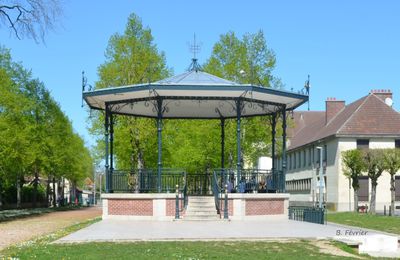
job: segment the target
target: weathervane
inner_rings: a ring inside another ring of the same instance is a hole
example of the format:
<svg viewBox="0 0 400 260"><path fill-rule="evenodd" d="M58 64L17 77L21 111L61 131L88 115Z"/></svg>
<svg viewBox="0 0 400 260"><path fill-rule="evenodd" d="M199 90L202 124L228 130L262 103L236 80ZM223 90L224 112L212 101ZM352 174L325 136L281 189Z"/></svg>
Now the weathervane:
<svg viewBox="0 0 400 260"><path fill-rule="evenodd" d="M305 81L305 85L304 87L306 91L306 93L308 97L308 102L307 100L308 108L308 112L310 109L309 95L310 91L310 75L308 75L308 78L306 82Z"/></svg>
<svg viewBox="0 0 400 260"><path fill-rule="evenodd" d="M201 69L200 65L197 62L196 54L198 54L199 53L201 49L200 44L197 44L196 41L196 34L194 34L193 43L189 44L189 49L193 54L192 62L190 66L189 67L189 71L191 71L195 70L196 72Z"/></svg>

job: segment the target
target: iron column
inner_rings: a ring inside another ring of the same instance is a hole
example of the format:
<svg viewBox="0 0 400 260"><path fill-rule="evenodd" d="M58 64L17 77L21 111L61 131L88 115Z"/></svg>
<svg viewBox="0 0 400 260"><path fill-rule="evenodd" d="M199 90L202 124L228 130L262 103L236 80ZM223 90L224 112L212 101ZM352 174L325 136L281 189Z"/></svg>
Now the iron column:
<svg viewBox="0 0 400 260"><path fill-rule="evenodd" d="M157 122L158 142L158 163L157 167L158 179L157 183L158 187L158 192L161 193L161 186L162 188L161 181L162 161L162 99L158 99L157 102L157 113L158 111L157 118Z"/></svg>
<svg viewBox="0 0 400 260"><path fill-rule="evenodd" d="M223 118L221 118L221 150L221 169L224 169L225 159L224 152L225 154L225 119Z"/></svg>
<svg viewBox="0 0 400 260"><path fill-rule="evenodd" d="M276 114L275 112L272 116L271 126L272 130L271 135L272 133L272 145L271 149L272 163L272 174L273 182L272 180L273 186L272 188L276 190L276 170L275 145L276 127Z"/></svg>
<svg viewBox="0 0 400 260"><path fill-rule="evenodd" d="M237 182L239 186L241 179L241 166L242 168L241 161L241 117L242 103L240 99L239 98L236 102L237 120Z"/></svg>
<svg viewBox="0 0 400 260"><path fill-rule="evenodd" d="M111 112L109 117L110 131L110 172L111 176L113 174L114 166L114 159L113 155L114 151L114 117L112 113Z"/></svg>
<svg viewBox="0 0 400 260"><path fill-rule="evenodd" d="M108 144L109 138L109 111L108 104L106 104L105 113L105 155L105 164L106 182L106 192L109 193L110 191L111 184L110 184L109 167L109 142Z"/></svg>
<svg viewBox="0 0 400 260"><path fill-rule="evenodd" d="M281 184L279 188L280 188L281 192L285 192L286 188L285 190L286 170L287 161L286 154L286 126L287 128L286 119L286 107L284 104L282 112L282 169Z"/></svg>

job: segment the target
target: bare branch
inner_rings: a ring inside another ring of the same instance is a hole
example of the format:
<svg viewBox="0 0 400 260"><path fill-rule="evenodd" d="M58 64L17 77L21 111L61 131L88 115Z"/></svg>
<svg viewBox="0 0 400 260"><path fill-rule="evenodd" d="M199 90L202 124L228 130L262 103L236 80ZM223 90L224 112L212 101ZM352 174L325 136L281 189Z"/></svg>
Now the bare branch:
<svg viewBox="0 0 400 260"><path fill-rule="evenodd" d="M61 6L59 0L0 0L3 3L0 6L0 26L5 25L10 28L18 39L25 37L30 38L37 42L40 40L44 43L44 38L48 31L53 30L55 25L62 13Z"/></svg>

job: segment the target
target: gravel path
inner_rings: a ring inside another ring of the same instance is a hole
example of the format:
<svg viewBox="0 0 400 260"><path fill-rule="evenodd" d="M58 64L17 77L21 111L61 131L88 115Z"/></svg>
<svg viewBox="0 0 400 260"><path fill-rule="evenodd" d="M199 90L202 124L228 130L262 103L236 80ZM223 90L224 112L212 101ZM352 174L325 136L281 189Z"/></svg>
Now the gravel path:
<svg viewBox="0 0 400 260"><path fill-rule="evenodd" d="M64 211L48 213L40 216L36 216L0 223L0 250L1 250L13 244L33 239L33 238L51 233L71 225L76 224L85 220L101 216L103 210L99 207L90 207L77 210Z"/></svg>

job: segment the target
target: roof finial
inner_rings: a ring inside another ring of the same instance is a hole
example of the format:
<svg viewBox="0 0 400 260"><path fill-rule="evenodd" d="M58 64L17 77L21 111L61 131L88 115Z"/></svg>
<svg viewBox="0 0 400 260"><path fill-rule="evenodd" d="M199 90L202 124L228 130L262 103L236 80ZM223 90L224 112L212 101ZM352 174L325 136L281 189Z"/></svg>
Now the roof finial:
<svg viewBox="0 0 400 260"><path fill-rule="evenodd" d="M189 71L196 71L196 72L200 70L201 68L199 64L197 62L196 53L197 55L200 51L200 49L201 49L199 44L196 44L196 34L194 33L193 43L189 45L190 50L193 54L192 62L190 66L189 67Z"/></svg>

